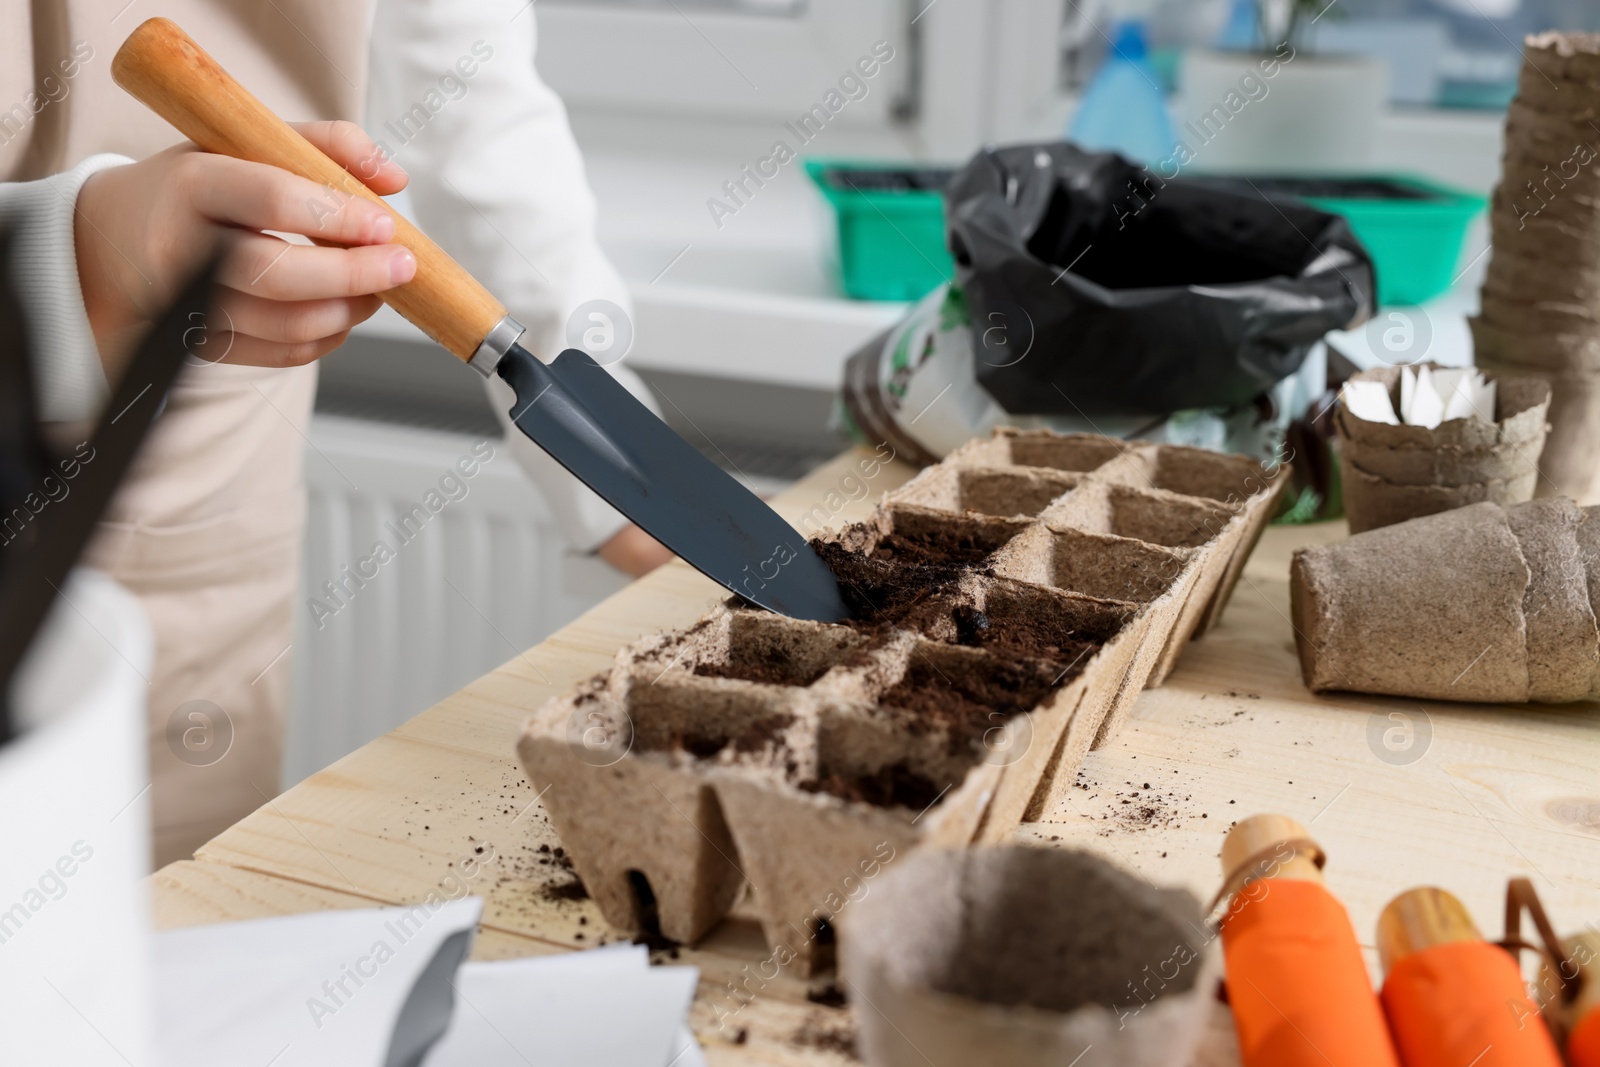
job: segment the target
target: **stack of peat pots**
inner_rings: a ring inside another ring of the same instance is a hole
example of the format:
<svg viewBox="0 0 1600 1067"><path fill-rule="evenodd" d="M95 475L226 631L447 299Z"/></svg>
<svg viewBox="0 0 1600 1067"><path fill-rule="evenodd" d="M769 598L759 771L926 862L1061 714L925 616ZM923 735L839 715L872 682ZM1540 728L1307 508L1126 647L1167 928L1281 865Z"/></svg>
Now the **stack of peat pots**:
<svg viewBox="0 0 1600 1067"><path fill-rule="evenodd" d="M1600 503L1600 128L1600 34L1546 33L1527 38L1518 94L1508 110L1502 178L1490 207L1493 254L1482 293L1481 314L1472 322L1477 364L1487 372L1538 375L1552 384L1551 431L1540 464L1539 496L1565 495L1583 505Z"/></svg>
<svg viewBox="0 0 1600 1067"><path fill-rule="evenodd" d="M1344 505L1352 534L1481 502L1507 506L1531 500L1540 481L1539 458L1546 442L1546 416L1551 404L1551 387L1539 377L1496 376L1496 410L1444 422L1435 427L1373 422L1355 415L1341 399L1336 411ZM1395 409L1399 411L1401 367L1386 367L1354 374L1352 381L1380 381L1388 390Z"/></svg>

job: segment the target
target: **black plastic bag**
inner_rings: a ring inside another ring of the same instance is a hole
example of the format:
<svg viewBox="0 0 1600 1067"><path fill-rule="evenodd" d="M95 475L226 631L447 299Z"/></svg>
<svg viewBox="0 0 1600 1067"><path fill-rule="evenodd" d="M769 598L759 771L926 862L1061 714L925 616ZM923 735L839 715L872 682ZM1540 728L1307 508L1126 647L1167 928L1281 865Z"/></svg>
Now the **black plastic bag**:
<svg viewBox="0 0 1600 1067"><path fill-rule="evenodd" d="M971 160L947 189L949 243L971 313L977 381L1012 414L1164 415L1182 410L1243 405L1298 369L1312 345L1330 330L1356 326L1372 315L1376 282L1372 260L1343 219L1291 198L1267 198L1233 182L1163 178L1114 154L1085 152L1065 143L986 149Z"/></svg>

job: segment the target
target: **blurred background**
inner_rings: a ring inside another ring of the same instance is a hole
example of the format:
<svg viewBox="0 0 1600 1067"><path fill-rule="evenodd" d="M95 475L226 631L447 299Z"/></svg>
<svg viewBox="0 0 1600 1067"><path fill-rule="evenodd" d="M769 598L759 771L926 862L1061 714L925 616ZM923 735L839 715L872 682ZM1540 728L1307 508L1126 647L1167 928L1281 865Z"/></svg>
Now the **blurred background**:
<svg viewBox="0 0 1600 1067"><path fill-rule="evenodd" d="M846 357L906 315L909 302L949 275L939 238L938 168L958 167L982 146L1096 134L1132 155L1150 123L1169 123L1150 143L1206 145L1184 172L1347 173L1405 176L1441 184L1467 206L1463 233L1447 239L1441 280L1419 292L1382 294L1403 310L1379 314L1419 359L1470 361L1466 316L1474 310L1488 242L1480 204L1497 179L1506 106L1516 89L1522 36L1547 28L1600 29L1600 6L1589 0L1143 0L538 0L539 72L564 97L599 205L601 244L632 286L634 340L626 359L658 394L665 417L687 438L762 492L776 491L847 444L831 418ZM620 572L567 548L531 486L503 451L382 579L319 627L300 611L286 784L299 780L536 642L626 582ZM479 384L386 308L325 363L306 470L313 497L303 568L306 598L367 551L382 525L409 508L476 442L499 435ZM934 168L922 201L933 244L902 220L899 274L840 250L852 210L872 223L873 203L844 195L818 166L831 160ZM1270 82L1276 126L1255 131L1241 119L1220 135L1204 124L1253 65L1287 40L1294 56ZM825 123L805 120L880 41L892 56ZM1355 366L1376 360L1371 329L1327 341ZM758 183L741 176L770 158L780 139L800 156ZM1095 91L1122 78L1142 103Z"/></svg>

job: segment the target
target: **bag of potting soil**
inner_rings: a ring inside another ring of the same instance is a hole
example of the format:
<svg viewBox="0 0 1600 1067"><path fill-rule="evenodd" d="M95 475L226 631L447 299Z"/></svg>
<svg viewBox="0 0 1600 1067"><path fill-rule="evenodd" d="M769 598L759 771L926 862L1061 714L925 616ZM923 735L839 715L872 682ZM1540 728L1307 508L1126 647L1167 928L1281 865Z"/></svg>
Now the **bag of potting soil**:
<svg viewBox="0 0 1600 1067"><path fill-rule="evenodd" d="M1164 415L1197 408L1230 408L1249 403L1298 369L1310 348L1330 330L1351 328L1371 317L1376 286L1373 262L1344 219L1291 198L1272 199L1239 191L1238 185L1187 179L1166 181L1114 154L1084 152L1066 143L988 149L973 158L947 188L949 244L973 323L1010 334L1010 360L981 358L975 366L981 386L1011 414Z"/></svg>
<svg viewBox="0 0 1600 1067"><path fill-rule="evenodd" d="M864 440L891 442L906 457L926 464L994 425L1035 426L1196 445L1281 460L1285 429L1324 388L1324 364L1306 357L1329 330L1354 327L1370 317L1376 292L1373 262L1343 219L1296 201L1244 195L1236 183L1163 179L1116 156L1057 143L982 151L955 177L946 191L949 241L958 277L917 303L901 323L856 351L847 365L842 399L847 427Z"/></svg>
<svg viewBox="0 0 1600 1067"><path fill-rule="evenodd" d="M1019 415L1006 411L978 382L979 363L1006 360L1011 340L991 326L986 335L974 325L960 287L953 284L938 287L911 308L905 318L858 349L847 361L841 397L841 420L851 437L873 446L889 443L898 457L928 466L971 438L1001 425L1102 434L1249 454L1267 462L1283 461L1285 433L1293 416L1323 391L1323 363L1320 350L1294 375L1244 404L1229 408L1193 409L1155 417L1079 413L1064 415Z"/></svg>

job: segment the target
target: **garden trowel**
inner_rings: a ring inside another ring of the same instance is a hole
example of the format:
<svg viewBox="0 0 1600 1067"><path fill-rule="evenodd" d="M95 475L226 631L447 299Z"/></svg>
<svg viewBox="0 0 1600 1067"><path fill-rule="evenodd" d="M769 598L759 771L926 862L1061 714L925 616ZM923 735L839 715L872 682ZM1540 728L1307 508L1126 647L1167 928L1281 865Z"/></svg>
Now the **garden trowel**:
<svg viewBox="0 0 1600 1067"><path fill-rule="evenodd" d="M497 374L517 391L511 419L526 435L622 513L714 581L758 605L797 618L836 622L848 615L835 578L804 537L743 486L682 439L585 352L570 348L546 364L518 343L525 330L487 290L407 220L393 211L397 243L409 248L418 263L414 280L381 294L385 302L482 375ZM119 50L111 66L117 83L206 151L279 167L352 197L383 201L254 98L172 21L154 17L136 28Z"/></svg>

